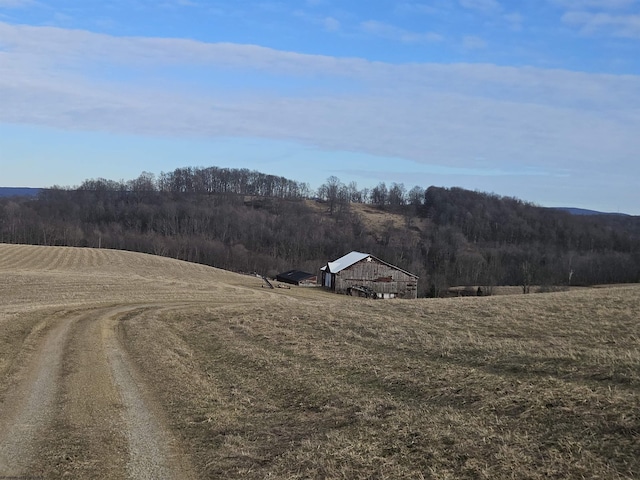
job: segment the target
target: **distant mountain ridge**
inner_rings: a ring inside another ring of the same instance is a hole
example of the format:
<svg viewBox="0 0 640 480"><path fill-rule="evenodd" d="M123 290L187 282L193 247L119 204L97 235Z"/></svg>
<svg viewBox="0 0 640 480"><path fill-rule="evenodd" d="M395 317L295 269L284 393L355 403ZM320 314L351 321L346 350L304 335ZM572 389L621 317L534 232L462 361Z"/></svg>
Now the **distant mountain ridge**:
<svg viewBox="0 0 640 480"><path fill-rule="evenodd" d="M597 211L586 209L570 207L555 207L554 210L559 210L567 212L573 215L581 215L585 216L594 215L609 215L630 216L624 213L604 212Z"/></svg>
<svg viewBox="0 0 640 480"><path fill-rule="evenodd" d="M43 189L41 188L19 187L0 187L0 197L34 197L38 195Z"/></svg>

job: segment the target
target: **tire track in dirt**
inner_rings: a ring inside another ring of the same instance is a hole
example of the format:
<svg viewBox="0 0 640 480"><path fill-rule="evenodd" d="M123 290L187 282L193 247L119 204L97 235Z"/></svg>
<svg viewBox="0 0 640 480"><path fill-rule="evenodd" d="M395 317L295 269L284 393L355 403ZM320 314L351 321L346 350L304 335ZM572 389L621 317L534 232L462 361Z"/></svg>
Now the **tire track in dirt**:
<svg viewBox="0 0 640 480"><path fill-rule="evenodd" d="M5 398L0 411L0 476L18 476L41 475L45 478L69 477L74 478L152 479L195 478L175 439L162 420L162 412L147 393L140 376L119 343L115 332L121 317L135 318L136 314L158 306L125 305L99 308L88 306L55 322L21 371L19 386Z"/></svg>
<svg viewBox="0 0 640 480"><path fill-rule="evenodd" d="M125 426L122 420L122 411L119 393L113 382L104 344L101 337L101 317L114 313L113 307L105 309L87 311L76 319L70 331L64 358L56 408L58 415L41 449L41 461L38 469L46 478L65 476L76 478L126 478L122 459L127 457L126 440L123 431Z"/></svg>
<svg viewBox="0 0 640 480"><path fill-rule="evenodd" d="M64 347L73 318L67 318L55 325L44 339L38 353L34 355L22 374L26 379L4 399L0 416L0 475L16 476L26 473L36 454L36 443L50 425L54 417L53 406L58 387L57 382L60 376Z"/></svg>
<svg viewBox="0 0 640 480"><path fill-rule="evenodd" d="M127 426L126 435L128 443L129 457L126 467L129 479L182 479L195 478L188 462L179 450L175 439L154 412L158 408L150 405L150 397L143 391L141 377L134 369L125 351L120 345L115 333L118 320L113 314L103 322L103 337L107 346L107 356L113 373L114 381L120 392L124 408L124 421ZM137 311L141 313L145 309Z"/></svg>

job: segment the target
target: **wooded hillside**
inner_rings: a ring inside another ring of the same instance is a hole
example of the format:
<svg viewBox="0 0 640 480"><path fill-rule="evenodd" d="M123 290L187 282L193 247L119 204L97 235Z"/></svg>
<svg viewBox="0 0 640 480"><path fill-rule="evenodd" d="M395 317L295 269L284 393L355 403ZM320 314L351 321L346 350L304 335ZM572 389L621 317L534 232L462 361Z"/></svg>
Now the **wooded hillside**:
<svg viewBox="0 0 640 480"><path fill-rule="evenodd" d="M50 188L35 198L0 199L0 242L69 246L86 246L137 251L177 258L241 272L254 272L271 275L293 268L314 272L327 262L353 250L367 252L420 276L419 295L442 295L451 285L483 286L488 293L494 285L520 285L525 292L533 285L542 287L640 282L640 217L610 215L576 216L562 211L543 208L516 199L455 188L415 187L407 191L402 184L381 185L360 191L355 184L345 185L331 176L314 197L307 184L247 170L211 168L184 168L156 176L147 172L132 181L87 180L78 188ZM380 221L375 222L364 211L376 213Z"/></svg>

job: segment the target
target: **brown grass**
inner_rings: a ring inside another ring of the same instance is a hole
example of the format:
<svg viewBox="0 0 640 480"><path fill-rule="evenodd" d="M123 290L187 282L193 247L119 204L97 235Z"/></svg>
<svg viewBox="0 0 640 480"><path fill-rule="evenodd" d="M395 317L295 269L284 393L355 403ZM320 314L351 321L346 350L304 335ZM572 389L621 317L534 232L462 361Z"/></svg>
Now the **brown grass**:
<svg viewBox="0 0 640 480"><path fill-rule="evenodd" d="M346 478L453 478L640 478L640 286L634 286L531 295L447 299L375 301L328 294L318 289L262 289L260 280L170 260L129 253L71 249L38 251L38 261L31 247L0 246L0 326L13 328L13 333L0 338L0 352L7 365L17 355L15 345L30 335L30 315L21 311L66 304L148 302L151 306L121 321L120 336L164 407L169 423L195 461L202 478ZM52 284L57 295L24 293L24 287Z"/></svg>

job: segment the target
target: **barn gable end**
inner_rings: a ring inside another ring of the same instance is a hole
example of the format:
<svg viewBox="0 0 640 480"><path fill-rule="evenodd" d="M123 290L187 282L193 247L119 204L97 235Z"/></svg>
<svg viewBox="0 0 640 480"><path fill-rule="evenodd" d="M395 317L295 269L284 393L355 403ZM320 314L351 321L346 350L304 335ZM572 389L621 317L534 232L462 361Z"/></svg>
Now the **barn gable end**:
<svg viewBox="0 0 640 480"><path fill-rule="evenodd" d="M348 293L354 287L364 287L377 293L378 298L417 298L417 276L381 260L371 255L358 252L352 252L334 261L327 263L321 270L321 281L323 286L339 293Z"/></svg>

